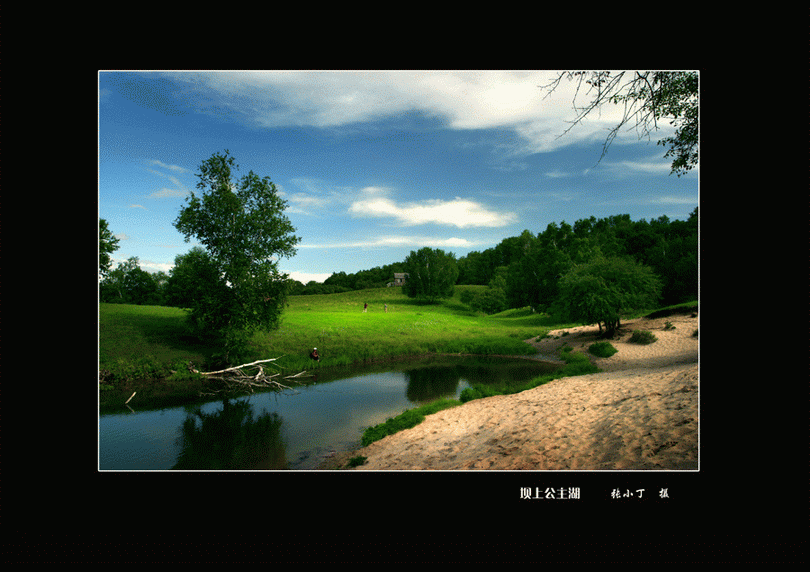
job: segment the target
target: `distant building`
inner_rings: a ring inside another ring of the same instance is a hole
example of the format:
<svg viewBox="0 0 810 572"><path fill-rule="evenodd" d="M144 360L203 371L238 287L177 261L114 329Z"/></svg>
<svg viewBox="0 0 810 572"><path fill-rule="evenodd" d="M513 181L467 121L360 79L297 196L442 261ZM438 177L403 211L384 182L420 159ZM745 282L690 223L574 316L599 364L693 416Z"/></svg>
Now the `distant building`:
<svg viewBox="0 0 810 572"><path fill-rule="evenodd" d="M408 278L408 273L394 273L394 281L387 284L388 287L395 286L402 286Z"/></svg>

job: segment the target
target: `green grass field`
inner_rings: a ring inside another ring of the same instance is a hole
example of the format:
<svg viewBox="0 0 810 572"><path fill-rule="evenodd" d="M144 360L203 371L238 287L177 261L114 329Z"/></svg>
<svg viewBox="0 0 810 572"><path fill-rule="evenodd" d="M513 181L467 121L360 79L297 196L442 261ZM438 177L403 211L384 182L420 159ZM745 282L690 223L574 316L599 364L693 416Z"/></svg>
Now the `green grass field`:
<svg viewBox="0 0 810 572"><path fill-rule="evenodd" d="M280 358L278 363L286 369L308 369L399 356L432 353L531 354L533 349L521 340L540 335L555 326L546 315L533 314L528 310L511 310L495 316L478 315L460 302L458 296L462 289L479 287L461 286L453 298L434 305L420 305L403 295L399 288L385 288L326 295L292 296L284 313L281 327L277 331L256 334L251 344L256 359ZM99 304L99 368L111 372L149 370L191 360L200 368L218 348L205 346L188 335L184 324L185 310L167 307ZM308 358L309 351L316 346L322 358L317 365ZM366 302L369 310L362 311Z"/></svg>
<svg viewBox="0 0 810 572"><path fill-rule="evenodd" d="M544 334L552 326L548 316L533 314L528 310L513 310L494 316L477 315L458 300L460 289L476 287L458 287L455 297L435 305L420 305L403 295L398 287L326 295L300 296L291 298L280 330L253 338L258 352L269 357L284 356L280 362L297 368L299 364L309 367L308 352L316 346L322 358L321 365L343 365L359 361L397 356L439 353L511 354L524 355L533 353L533 349L521 340ZM366 302L369 310L362 311Z"/></svg>

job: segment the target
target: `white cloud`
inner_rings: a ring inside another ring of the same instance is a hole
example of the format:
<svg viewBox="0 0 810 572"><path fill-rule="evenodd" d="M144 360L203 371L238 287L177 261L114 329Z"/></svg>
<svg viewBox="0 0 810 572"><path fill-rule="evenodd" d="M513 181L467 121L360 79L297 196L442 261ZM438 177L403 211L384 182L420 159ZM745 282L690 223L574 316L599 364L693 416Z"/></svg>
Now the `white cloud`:
<svg viewBox="0 0 810 572"><path fill-rule="evenodd" d="M338 242L319 244L312 244L302 243L297 248L310 249L333 248L337 249L354 248L360 248L403 247L408 248L428 246L435 248L472 248L479 244L466 239L455 237L445 238L441 238L417 236L384 236L366 240L362 240L343 242Z"/></svg>
<svg viewBox="0 0 810 572"><path fill-rule="evenodd" d="M657 157L652 159L640 161L625 161L615 162L603 161L601 166L617 172L630 173L669 174L671 170L671 163L661 157Z"/></svg>
<svg viewBox="0 0 810 572"><path fill-rule="evenodd" d="M147 163L172 171L182 173L190 172L189 170L179 166L175 165L169 165L162 162L158 160L151 160Z"/></svg>
<svg viewBox="0 0 810 572"><path fill-rule="evenodd" d="M148 195L149 198L165 198L184 197L188 195L188 189L184 187L180 188L172 188L165 187L153 192Z"/></svg>
<svg viewBox="0 0 810 572"><path fill-rule="evenodd" d="M697 203L696 197L680 197L664 196L652 200L651 202L654 204L677 205L693 205Z"/></svg>
<svg viewBox="0 0 810 572"><path fill-rule="evenodd" d="M177 177L160 172L153 169L145 169L149 172L163 178L167 178L175 187L164 187L149 194L148 198L164 198L185 197L190 192L187 186L183 183ZM156 164L163 168L167 168L171 170L186 172L186 170L176 166L166 165L154 159L150 164Z"/></svg>
<svg viewBox="0 0 810 572"><path fill-rule="evenodd" d="M210 101L202 102L201 87L219 104L215 106L221 113L224 106L250 123L263 127L300 126L334 127L400 116L413 111L437 119L450 129L508 129L518 134L523 141L522 153L545 152L584 141L603 140L607 134L605 129L616 125L621 115L620 106L605 106L561 138L575 116L572 106L578 85L564 79L550 96L541 88L557 76L557 72L541 71L291 71L226 72L179 72L167 74L191 87L201 112L210 106ZM589 98L581 91L577 102L581 105Z"/></svg>
<svg viewBox="0 0 810 572"><path fill-rule="evenodd" d="M139 261L139 265L141 269L148 272L153 273L160 271L166 272L168 274L170 270L174 267L174 263L163 263L151 261Z"/></svg>
<svg viewBox="0 0 810 572"><path fill-rule="evenodd" d="M288 273L290 279L299 281L304 284L314 280L314 281L322 283L333 274L331 273L312 273L296 271Z"/></svg>
<svg viewBox="0 0 810 572"><path fill-rule="evenodd" d="M491 210L477 202L457 197L449 201L437 199L399 204L390 198L387 190L375 187L369 187L363 190L363 197L353 202L349 208L350 214L360 217L393 218L406 227L432 223L453 226L460 228L475 227L501 227L516 221L516 214L509 212L499 212Z"/></svg>
<svg viewBox="0 0 810 572"><path fill-rule="evenodd" d="M347 187L337 186L318 178L292 178L291 183L302 190L298 192L293 192L284 190L279 193L289 204L287 212L292 213L311 215L332 211L338 205L345 208L351 189Z"/></svg>

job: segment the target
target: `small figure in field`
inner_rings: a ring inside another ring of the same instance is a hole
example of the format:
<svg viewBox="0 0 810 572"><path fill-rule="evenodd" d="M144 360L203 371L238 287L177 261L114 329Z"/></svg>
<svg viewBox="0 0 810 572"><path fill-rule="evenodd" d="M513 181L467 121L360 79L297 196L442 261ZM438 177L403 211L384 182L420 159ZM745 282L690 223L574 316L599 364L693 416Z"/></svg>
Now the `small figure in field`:
<svg viewBox="0 0 810 572"><path fill-rule="evenodd" d="M312 352L310 354L310 358L316 361L319 361L320 357L318 353L317 348L313 348Z"/></svg>
<svg viewBox="0 0 810 572"><path fill-rule="evenodd" d="M366 303L364 303L364 309L363 311L364 313L367 312L368 304Z"/></svg>
<svg viewBox="0 0 810 572"><path fill-rule="evenodd" d="M387 303L386 305L385 303L384 308L385 313L387 313Z"/></svg>

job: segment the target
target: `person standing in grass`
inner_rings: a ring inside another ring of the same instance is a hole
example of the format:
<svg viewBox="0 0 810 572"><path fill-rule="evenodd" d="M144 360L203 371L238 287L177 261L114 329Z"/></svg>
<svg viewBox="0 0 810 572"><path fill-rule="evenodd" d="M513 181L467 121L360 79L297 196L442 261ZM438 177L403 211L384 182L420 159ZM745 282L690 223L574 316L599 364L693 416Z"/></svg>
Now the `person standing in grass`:
<svg viewBox="0 0 810 572"><path fill-rule="evenodd" d="M364 309L363 311L364 313L367 312L368 303L364 303Z"/></svg>
<svg viewBox="0 0 810 572"><path fill-rule="evenodd" d="M320 358L318 353L317 348L313 348L312 352L310 354L311 359L316 360L314 361L319 361Z"/></svg>

